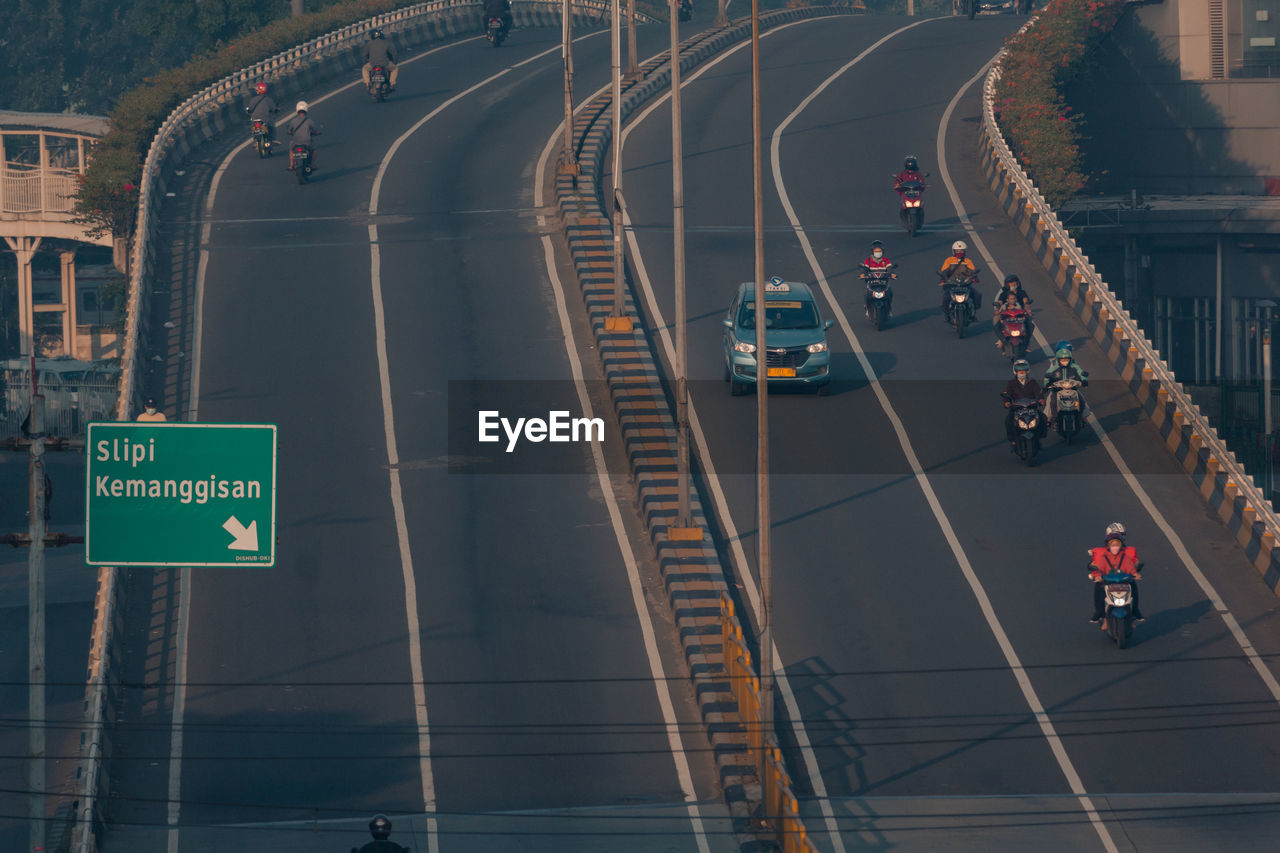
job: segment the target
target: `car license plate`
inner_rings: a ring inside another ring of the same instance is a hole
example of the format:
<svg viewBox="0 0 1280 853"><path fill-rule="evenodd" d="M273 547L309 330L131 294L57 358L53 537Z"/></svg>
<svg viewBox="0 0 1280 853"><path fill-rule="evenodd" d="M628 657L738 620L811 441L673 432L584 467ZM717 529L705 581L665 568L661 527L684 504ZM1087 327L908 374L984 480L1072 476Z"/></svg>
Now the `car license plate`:
<svg viewBox="0 0 1280 853"><path fill-rule="evenodd" d="M771 378L774 377L796 377L796 369L791 367L771 367L767 369L767 376Z"/></svg>

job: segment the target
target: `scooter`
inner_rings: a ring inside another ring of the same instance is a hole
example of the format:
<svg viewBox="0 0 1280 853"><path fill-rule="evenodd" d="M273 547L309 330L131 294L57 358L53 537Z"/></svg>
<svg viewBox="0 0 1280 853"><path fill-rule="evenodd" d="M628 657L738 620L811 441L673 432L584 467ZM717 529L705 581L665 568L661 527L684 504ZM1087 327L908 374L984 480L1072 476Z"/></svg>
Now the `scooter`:
<svg viewBox="0 0 1280 853"><path fill-rule="evenodd" d="M912 180L903 182L895 187L900 197L900 221L912 238L922 229L924 216L922 196L927 186L923 181Z"/></svg>
<svg viewBox="0 0 1280 853"><path fill-rule="evenodd" d="M972 299L971 280L954 281L945 285L948 295L945 312L947 322L954 327L958 338L963 338L966 326L973 322L975 313Z"/></svg>
<svg viewBox="0 0 1280 853"><path fill-rule="evenodd" d="M1116 642L1118 648L1124 649L1132 637L1134 617L1132 576L1122 572L1104 574L1102 578L1105 608L1105 613L1101 628ZM1138 564L1139 571L1143 564Z"/></svg>
<svg viewBox="0 0 1280 853"><path fill-rule="evenodd" d="M897 276L890 271L897 268L897 263L886 268L873 270L864 263L862 267L864 271L861 276L866 285L869 302L866 308L866 314L877 330L883 330L892 314L892 292L889 281Z"/></svg>
<svg viewBox="0 0 1280 853"><path fill-rule="evenodd" d="M291 150L289 169L295 173L299 184L306 184L311 174L311 153L306 145L294 145Z"/></svg>
<svg viewBox="0 0 1280 853"><path fill-rule="evenodd" d="M389 74L386 68L379 65L374 65L370 72L370 78L369 91L370 95L375 101L380 102L384 101L390 89L389 82Z"/></svg>
<svg viewBox="0 0 1280 853"><path fill-rule="evenodd" d="M507 36L508 31L503 18L496 16L492 16L488 20L486 31L486 37L492 45L496 48L500 46Z"/></svg>
<svg viewBox="0 0 1280 853"><path fill-rule="evenodd" d="M1041 412L1036 400L1028 398L1020 398L1013 401L1013 418L1016 435L1014 449L1017 456L1029 467L1034 464L1034 460L1040 449Z"/></svg>
<svg viewBox="0 0 1280 853"><path fill-rule="evenodd" d="M1061 379L1051 384L1049 391L1055 395L1056 419L1057 430L1068 445L1072 445L1081 428L1082 402L1079 389L1083 384L1077 379Z"/></svg>
<svg viewBox="0 0 1280 853"><path fill-rule="evenodd" d="M270 156L272 144L269 138L269 129L265 120L258 118L253 118L251 131L255 146L259 154L260 158L265 158Z"/></svg>
<svg viewBox="0 0 1280 853"><path fill-rule="evenodd" d="M1002 351L1005 357L1014 360L1025 358L1029 347L1028 322L1030 318L1028 312L1021 307L1013 308L1006 308L999 313L1001 333L1003 338Z"/></svg>

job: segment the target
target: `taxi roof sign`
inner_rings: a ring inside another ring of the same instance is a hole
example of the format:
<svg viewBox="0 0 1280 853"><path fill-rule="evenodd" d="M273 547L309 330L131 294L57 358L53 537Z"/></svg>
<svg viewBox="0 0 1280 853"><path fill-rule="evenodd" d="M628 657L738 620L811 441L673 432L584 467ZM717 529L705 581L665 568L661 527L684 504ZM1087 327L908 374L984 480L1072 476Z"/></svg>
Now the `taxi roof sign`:
<svg viewBox="0 0 1280 853"><path fill-rule="evenodd" d="M789 293L791 290L790 286L779 277L774 276L765 286L764 289L766 293Z"/></svg>

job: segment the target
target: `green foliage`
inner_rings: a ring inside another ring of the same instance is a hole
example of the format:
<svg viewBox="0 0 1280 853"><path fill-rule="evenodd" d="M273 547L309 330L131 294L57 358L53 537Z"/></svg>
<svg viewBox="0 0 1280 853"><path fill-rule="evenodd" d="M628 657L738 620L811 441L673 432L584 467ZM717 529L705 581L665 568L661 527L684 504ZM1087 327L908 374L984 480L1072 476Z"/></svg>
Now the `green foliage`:
<svg viewBox="0 0 1280 853"><path fill-rule="evenodd" d="M110 115L109 132L95 144L92 160L77 197L78 221L91 227L95 233L129 237L135 224L141 167L152 140L164 118L178 105L204 87L228 75L296 45L339 28L417 2L413 0L346 0L297 18L279 18L254 31L232 38L215 50L196 56L182 65L149 78L120 97ZM187 16L161 14L171 0L140 0L133 9L149 29L138 28L159 43L187 26L197 27L208 39L242 28L243 16L232 25L232 13L240 6L239 15L258 5L246 0L206 0L200 12ZM187 4L173 4L176 10L185 9Z"/></svg>
<svg viewBox="0 0 1280 853"><path fill-rule="evenodd" d="M1084 189L1087 183L1079 147L1083 117L1066 104L1063 87L1084 71L1090 58L1116 25L1124 6L1123 0L1054 0L1041 13L1032 27L1010 39L995 93L997 115L1004 134L1016 156L1048 202L1056 207Z"/></svg>

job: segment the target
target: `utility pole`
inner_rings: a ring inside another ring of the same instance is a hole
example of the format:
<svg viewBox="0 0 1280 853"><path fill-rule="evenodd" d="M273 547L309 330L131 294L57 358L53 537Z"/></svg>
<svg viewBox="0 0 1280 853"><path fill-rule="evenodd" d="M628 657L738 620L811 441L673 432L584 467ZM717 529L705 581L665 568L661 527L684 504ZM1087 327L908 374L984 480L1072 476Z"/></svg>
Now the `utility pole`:
<svg viewBox="0 0 1280 853"><path fill-rule="evenodd" d="M757 425L757 520L758 554L762 606L760 616L760 743L760 783L765 784L767 760L764 747L773 733L773 666L771 613L772 585L770 528L769 451L767 364L767 347L765 311L761 90L760 77L758 0L752 0L751 52L752 56L752 131L754 206L754 227Z"/></svg>
<svg viewBox="0 0 1280 853"><path fill-rule="evenodd" d="M678 527L688 531L692 526L690 502L690 467L687 372L687 320L685 260L681 77L680 70L678 17L680 0L670 0L670 31L673 186L673 246L677 349L676 368L678 493ZM696 533L701 540L701 530Z"/></svg>
<svg viewBox="0 0 1280 853"><path fill-rule="evenodd" d="M569 0L563 0L562 13L562 55L564 75L564 152L561 164L561 172L577 175L579 171L573 140L573 67L572 44L572 12Z"/></svg>
<svg viewBox="0 0 1280 853"><path fill-rule="evenodd" d="M44 397L39 394L33 356L31 408L29 418L31 441L29 452L29 513L28 534L30 538L28 557L29 625L29 732L28 771L30 844L33 851L43 851L46 845L45 798L46 782L45 611L45 583L44 556L46 528L45 509L46 500L44 446Z"/></svg>
<svg viewBox="0 0 1280 853"><path fill-rule="evenodd" d="M291 0L291 17L298 17L305 14L304 7L304 0Z"/></svg>
<svg viewBox="0 0 1280 853"><path fill-rule="evenodd" d="M715 20L715 26L721 28L728 26L728 22L726 8L726 0L718 0L718 5L717 16Z"/></svg>
<svg viewBox="0 0 1280 853"><path fill-rule="evenodd" d="M612 132L613 157L612 164L613 196L612 215L614 304L613 315L605 319L605 331L626 332L633 330L630 318L625 317L625 305L623 293L625 278L623 259L621 124L621 71L620 0L612 0L611 40Z"/></svg>
<svg viewBox="0 0 1280 853"><path fill-rule="evenodd" d="M628 10L628 61L626 74L629 79L639 75L639 70L636 61L637 52L635 0L628 0L627 6Z"/></svg>

